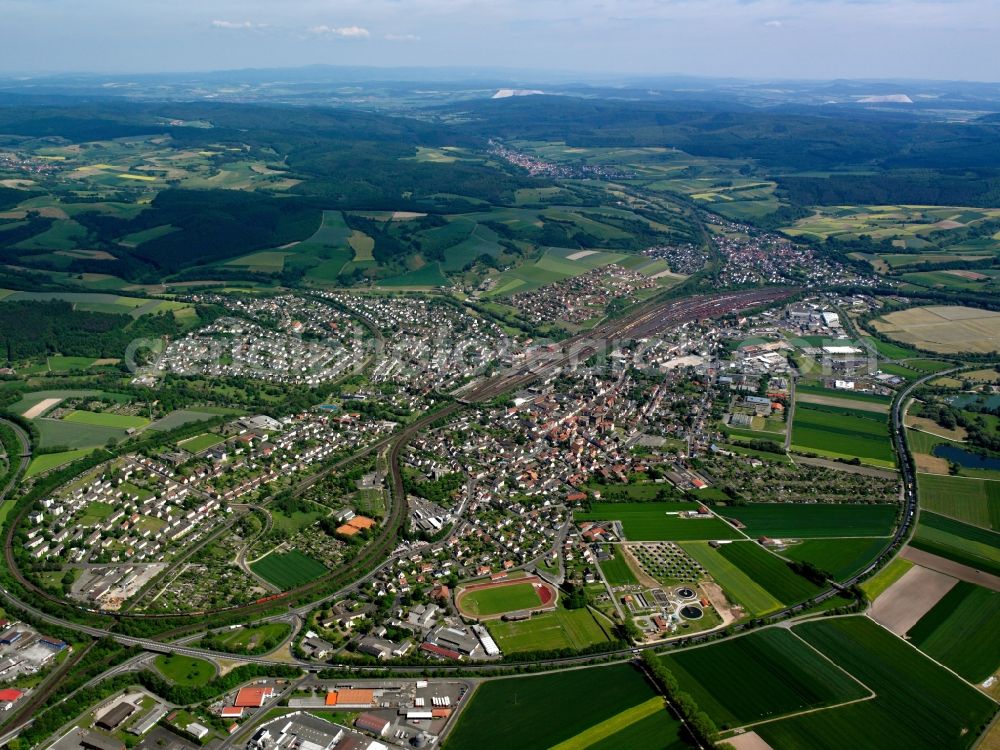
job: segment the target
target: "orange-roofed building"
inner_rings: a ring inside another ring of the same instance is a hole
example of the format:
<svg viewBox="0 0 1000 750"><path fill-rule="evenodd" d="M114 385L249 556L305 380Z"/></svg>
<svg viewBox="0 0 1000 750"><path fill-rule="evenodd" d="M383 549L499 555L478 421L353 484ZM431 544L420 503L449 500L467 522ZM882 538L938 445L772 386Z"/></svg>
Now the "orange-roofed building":
<svg viewBox="0 0 1000 750"><path fill-rule="evenodd" d="M374 689L341 689L327 692L326 701L326 706L370 706L374 701Z"/></svg>
<svg viewBox="0 0 1000 750"><path fill-rule="evenodd" d="M359 528L349 524L345 524L337 527L336 532L338 534L349 537L354 535L360 532Z"/></svg>
<svg viewBox="0 0 1000 750"><path fill-rule="evenodd" d="M365 529L370 528L376 525L375 521L373 519L363 516L355 516L346 523L359 529Z"/></svg>
<svg viewBox="0 0 1000 750"><path fill-rule="evenodd" d="M266 701L274 695L274 687L249 687L240 689L237 694L234 706L242 708L255 708L263 706Z"/></svg>
<svg viewBox="0 0 1000 750"><path fill-rule="evenodd" d="M437 708L432 708L432 717L436 719L439 718L446 718L450 717L452 709L447 707L441 707Z"/></svg>

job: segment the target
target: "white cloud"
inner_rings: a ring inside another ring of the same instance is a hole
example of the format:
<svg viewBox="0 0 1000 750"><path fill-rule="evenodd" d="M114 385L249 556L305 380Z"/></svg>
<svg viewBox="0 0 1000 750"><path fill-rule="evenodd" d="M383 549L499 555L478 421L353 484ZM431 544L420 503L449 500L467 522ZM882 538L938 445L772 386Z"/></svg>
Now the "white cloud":
<svg viewBox="0 0 1000 750"><path fill-rule="evenodd" d="M393 34L392 33L384 35L384 39L388 41L403 42L420 41L420 36L412 34Z"/></svg>
<svg viewBox="0 0 1000 750"><path fill-rule="evenodd" d="M781 20L775 20L769 20L764 22L764 26L770 28L782 28L784 24Z"/></svg>
<svg viewBox="0 0 1000 750"><path fill-rule="evenodd" d="M308 32L315 35L326 36L337 36L345 38L354 38L358 39L371 37L371 35L368 29L356 25L339 27L333 27L326 25L320 25L309 28Z"/></svg>
<svg viewBox="0 0 1000 750"><path fill-rule="evenodd" d="M265 28L267 24L246 21L212 20L211 25L214 28L233 30L244 30Z"/></svg>

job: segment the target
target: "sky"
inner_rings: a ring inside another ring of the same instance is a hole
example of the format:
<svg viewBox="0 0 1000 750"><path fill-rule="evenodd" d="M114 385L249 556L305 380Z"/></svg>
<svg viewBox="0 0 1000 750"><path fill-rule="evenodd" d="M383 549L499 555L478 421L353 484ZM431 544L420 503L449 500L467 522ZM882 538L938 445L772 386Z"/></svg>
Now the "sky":
<svg viewBox="0 0 1000 750"><path fill-rule="evenodd" d="M299 66L313 64L433 67L445 66L555 70L575 72L755 78L913 78L1000 81L1000 0L0 0L0 73L77 72L132 73Z"/></svg>

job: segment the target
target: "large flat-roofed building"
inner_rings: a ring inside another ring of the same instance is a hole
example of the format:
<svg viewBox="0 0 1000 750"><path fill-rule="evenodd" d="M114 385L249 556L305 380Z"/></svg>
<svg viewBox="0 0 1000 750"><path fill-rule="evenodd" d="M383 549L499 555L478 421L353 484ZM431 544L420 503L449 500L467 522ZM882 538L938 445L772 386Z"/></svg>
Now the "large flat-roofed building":
<svg viewBox="0 0 1000 750"><path fill-rule="evenodd" d="M107 711L95 722L95 726L105 730L112 731L116 729L138 709L135 705L126 701L122 701Z"/></svg>
<svg viewBox="0 0 1000 750"><path fill-rule="evenodd" d="M238 690L233 706L244 708L258 708L264 705L274 694L274 687L249 687Z"/></svg>

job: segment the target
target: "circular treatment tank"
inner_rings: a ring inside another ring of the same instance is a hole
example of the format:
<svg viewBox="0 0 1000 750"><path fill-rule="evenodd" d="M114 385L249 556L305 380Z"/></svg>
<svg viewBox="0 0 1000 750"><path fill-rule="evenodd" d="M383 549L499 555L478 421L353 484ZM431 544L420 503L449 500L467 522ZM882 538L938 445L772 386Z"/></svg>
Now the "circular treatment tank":
<svg viewBox="0 0 1000 750"><path fill-rule="evenodd" d="M692 589L688 587L682 587L675 590L675 595L680 598L685 600L690 599L694 599L696 596L696 592Z"/></svg>
<svg viewBox="0 0 1000 750"><path fill-rule="evenodd" d="M703 610L699 607L692 605L687 605L680 609L680 615L686 619L691 620L695 620L700 619L703 615Z"/></svg>

